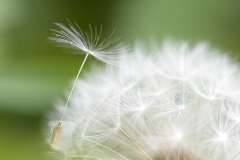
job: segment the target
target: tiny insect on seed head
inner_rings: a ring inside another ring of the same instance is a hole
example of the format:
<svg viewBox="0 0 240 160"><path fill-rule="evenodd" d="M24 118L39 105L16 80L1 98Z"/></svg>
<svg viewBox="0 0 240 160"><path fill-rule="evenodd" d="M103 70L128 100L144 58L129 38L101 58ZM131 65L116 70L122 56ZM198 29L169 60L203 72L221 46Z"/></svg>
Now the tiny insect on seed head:
<svg viewBox="0 0 240 160"><path fill-rule="evenodd" d="M52 135L51 139L50 144L51 149L57 142L60 137L62 129L61 124L61 120L54 128L52 134Z"/></svg>

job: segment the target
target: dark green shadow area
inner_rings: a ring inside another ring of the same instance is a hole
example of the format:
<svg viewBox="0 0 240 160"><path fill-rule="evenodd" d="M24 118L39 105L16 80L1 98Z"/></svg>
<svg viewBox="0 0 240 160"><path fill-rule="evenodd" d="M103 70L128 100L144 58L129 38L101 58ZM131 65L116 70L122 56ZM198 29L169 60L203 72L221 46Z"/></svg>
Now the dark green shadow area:
<svg viewBox="0 0 240 160"><path fill-rule="evenodd" d="M42 116L40 115L31 116L21 115L15 113L7 112L1 110L0 113L0 141L1 143L0 147L1 153L1 157L5 157L2 159L13 160L45 160L52 159L51 154L48 154L49 150L47 144L46 146L45 140L40 130L41 126L40 121L41 123Z"/></svg>

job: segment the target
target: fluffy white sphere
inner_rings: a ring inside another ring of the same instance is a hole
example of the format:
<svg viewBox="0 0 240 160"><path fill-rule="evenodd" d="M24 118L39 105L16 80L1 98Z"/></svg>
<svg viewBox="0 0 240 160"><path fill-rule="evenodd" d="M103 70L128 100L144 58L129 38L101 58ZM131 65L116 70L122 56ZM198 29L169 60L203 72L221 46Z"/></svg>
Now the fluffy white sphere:
<svg viewBox="0 0 240 160"><path fill-rule="evenodd" d="M60 159L122 159L131 160L135 159L144 160L148 159L157 160L205 160L209 159L214 160L228 160L240 158L239 124L240 124L239 68L237 64L222 53L218 51L209 49L207 44L201 43L191 48L187 42L174 43L167 41L160 47L154 46L148 51L139 43L135 45L130 59L119 59L120 67L116 67L109 65L103 68L96 66L92 66L92 73L86 75L84 79L78 80L66 111L64 120L62 123L62 134L59 140L54 147L60 155ZM55 110L49 114L49 134L58 122L56 121L64 107L64 103L58 103Z"/></svg>

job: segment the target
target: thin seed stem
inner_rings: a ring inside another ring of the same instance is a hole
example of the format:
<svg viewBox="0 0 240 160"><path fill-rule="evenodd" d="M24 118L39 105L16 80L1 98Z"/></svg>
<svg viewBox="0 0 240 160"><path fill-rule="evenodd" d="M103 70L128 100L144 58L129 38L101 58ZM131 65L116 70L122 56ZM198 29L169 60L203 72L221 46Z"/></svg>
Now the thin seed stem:
<svg viewBox="0 0 240 160"><path fill-rule="evenodd" d="M136 143L121 127L119 129L133 142L147 157L151 160L152 160L150 156Z"/></svg>
<svg viewBox="0 0 240 160"><path fill-rule="evenodd" d="M208 160L209 160L210 157L219 144L220 143L216 144L216 145L209 155L207 159Z"/></svg>
<svg viewBox="0 0 240 160"><path fill-rule="evenodd" d="M69 102L71 96L77 81L79 76L86 61L89 54L90 53L87 53L84 59L84 61L83 61L81 66L79 70L73 85L67 100L64 110L62 114L62 116L60 120L60 122L63 120L65 112Z"/></svg>
<svg viewBox="0 0 240 160"><path fill-rule="evenodd" d="M61 128L61 123L64 117L65 112L68 105L68 103L70 99L72 93L74 89L76 83L83 67L86 61L89 54L90 53L87 53L84 59L83 63L82 63L77 75L72 88L71 90L65 106L64 109L64 111L63 111L61 119L60 119L58 124L54 127L51 140L50 145L52 148L56 142L57 144L58 139L60 138L62 127Z"/></svg>
<svg viewBox="0 0 240 160"><path fill-rule="evenodd" d="M234 160L240 153L240 152L239 152L231 159Z"/></svg>
<svg viewBox="0 0 240 160"><path fill-rule="evenodd" d="M111 151L121 157L126 160L129 160L121 154L115 151L108 147L97 142L91 140L87 138L81 137L84 139L88 141L96 144L102 147Z"/></svg>
<svg viewBox="0 0 240 160"><path fill-rule="evenodd" d="M185 122L185 120L184 111L182 109L182 114L183 122Z"/></svg>
<svg viewBox="0 0 240 160"><path fill-rule="evenodd" d="M178 160L179 160L179 145L178 147Z"/></svg>
<svg viewBox="0 0 240 160"><path fill-rule="evenodd" d="M149 121L148 120L148 114L146 113L144 113L144 117L149 127L154 135L158 141L159 145L162 147L161 143L160 142L158 137L154 131ZM162 150L163 154L165 157L166 159L166 154L164 150Z"/></svg>

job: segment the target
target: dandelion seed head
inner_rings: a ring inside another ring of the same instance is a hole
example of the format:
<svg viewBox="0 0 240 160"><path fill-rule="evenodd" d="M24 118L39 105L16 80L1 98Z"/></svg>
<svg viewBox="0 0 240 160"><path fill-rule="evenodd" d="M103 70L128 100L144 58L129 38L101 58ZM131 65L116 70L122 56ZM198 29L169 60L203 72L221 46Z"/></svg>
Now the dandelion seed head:
<svg viewBox="0 0 240 160"><path fill-rule="evenodd" d="M239 120L240 115L239 82L239 67L235 62L219 51L210 49L209 45L202 43L192 46L186 42L175 43L167 41L160 47L154 46L148 51L144 48L142 43L136 43L132 51L128 51L132 56L128 59L118 59L118 64L123 67L116 67L109 65L102 68L96 65L92 65L92 72L85 75L84 78L77 81L75 89L69 102L69 107L66 111L64 121L62 121L62 135L59 140L55 145L56 150L61 154L62 159L68 160L79 159L109 159L130 160L134 159L145 160L149 159L154 160L203 160L207 159L216 160L222 160L239 159L240 139L240 125ZM55 110L50 113L54 116L49 116L49 133L56 122L53 117L57 117L57 114L61 115L62 105L58 103ZM73 31L75 36L74 28L69 33L70 35ZM63 27L63 33L68 32Z"/></svg>

